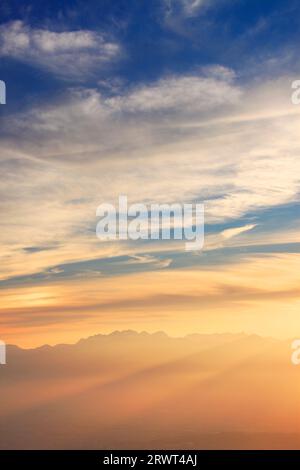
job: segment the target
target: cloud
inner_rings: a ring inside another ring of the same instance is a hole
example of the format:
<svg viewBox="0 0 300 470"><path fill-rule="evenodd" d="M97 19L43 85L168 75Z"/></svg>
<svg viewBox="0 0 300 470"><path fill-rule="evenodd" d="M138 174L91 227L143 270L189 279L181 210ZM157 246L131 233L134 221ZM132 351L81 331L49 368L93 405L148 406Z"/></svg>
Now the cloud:
<svg viewBox="0 0 300 470"><path fill-rule="evenodd" d="M201 7L205 6L210 3L211 0L180 0L181 3L184 11L187 16L192 16L196 14L199 10Z"/></svg>
<svg viewBox="0 0 300 470"><path fill-rule="evenodd" d="M157 269L170 267L172 263L172 259L160 259L150 255L141 254L137 254L132 256L127 260L123 263L130 265L130 264L137 265L146 265L144 266L150 265L152 269Z"/></svg>
<svg viewBox="0 0 300 470"><path fill-rule="evenodd" d="M116 42L111 41L102 34L87 30L55 32L50 30L33 28L21 21L15 21L0 25L0 56L13 58L21 62L26 63L46 69L63 78L75 78L79 79L93 71L100 68L116 59L120 53L120 46Z"/></svg>
<svg viewBox="0 0 300 470"><path fill-rule="evenodd" d="M188 18L196 16L199 12L217 2L214 0L164 0L164 4L166 13L166 18L171 16L175 16L184 18Z"/></svg>
<svg viewBox="0 0 300 470"><path fill-rule="evenodd" d="M299 321L299 254L262 256L255 255L243 263L236 263L229 266L213 266L194 269L157 270L113 277L107 276L99 277L73 278L71 282L49 282L25 284L20 288L13 287L1 289L0 323L2 335L9 331L19 337L23 328L23 341L31 342L33 333L40 333L36 340L43 343L43 335L51 335L50 325L60 324L61 334L66 334L65 339L74 333L73 328L78 327L77 337L85 335L90 331L100 330L111 331L116 326L121 329L133 325L140 330L152 330L163 329L172 334L187 334L194 331L213 332L230 330L236 332L245 331L278 337L293 336ZM41 330L30 330L34 325ZM28 331L28 336L24 334L25 327Z"/></svg>
<svg viewBox="0 0 300 470"><path fill-rule="evenodd" d="M119 194L127 194L130 203L205 202L205 224L225 223L244 227L245 221L239 220L247 215L254 217L260 211L299 200L299 108L291 105L290 98L289 78L285 77L249 86L239 84L232 70L217 66L192 74L166 76L157 81L117 91L116 95L107 98L96 89L73 89L60 101L45 105L35 105L28 111L9 116L2 124L0 159L4 176L0 177L0 206L5 216L1 231L1 278L37 273L65 263L145 252L153 247L130 246L124 243L100 243L95 234L95 208L102 202L117 203ZM221 233L213 239L206 238L206 247L225 244ZM26 247L56 246L54 250L38 251L27 255ZM231 246L241 241L235 231L227 232L227 240ZM273 243L273 232L264 236L264 243ZM248 219L246 226L257 223ZM245 235L249 240L255 234Z"/></svg>
<svg viewBox="0 0 300 470"><path fill-rule="evenodd" d="M230 70L224 67L211 67L199 74L180 76L170 76L157 81L157 83L141 86L126 95L121 96L107 100L106 104L113 110L118 110L130 112L147 112L175 110L180 113L188 114L196 111L200 111L204 112L217 107L231 103L236 102L240 96L240 90L233 85L234 73Z"/></svg>
<svg viewBox="0 0 300 470"><path fill-rule="evenodd" d="M244 233L251 230L257 226L254 224L248 224L248 225L240 227L233 228L224 230L221 234L225 239L229 239L234 237L242 233Z"/></svg>

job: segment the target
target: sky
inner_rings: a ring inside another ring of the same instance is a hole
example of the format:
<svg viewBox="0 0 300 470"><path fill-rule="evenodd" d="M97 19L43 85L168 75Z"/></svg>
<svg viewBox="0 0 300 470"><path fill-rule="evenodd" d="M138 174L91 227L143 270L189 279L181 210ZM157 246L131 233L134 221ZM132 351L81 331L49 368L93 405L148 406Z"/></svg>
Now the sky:
<svg viewBox="0 0 300 470"><path fill-rule="evenodd" d="M0 6L0 79L6 82L8 104L0 106L0 190L1 194L0 267L0 337L7 342L27 347L46 343L70 342L96 333L127 329L154 331L163 330L175 337L197 332L206 333L243 332L282 338L296 337L300 330L299 149L300 107L291 103L292 82L300 78L300 6L298 0L275 0L271 2L254 0L89 0L50 2L3 0ZM103 202L117 204L119 195L126 194L131 203L205 203L205 241L203 251L186 252L181 241L100 241L96 236L96 208Z"/></svg>

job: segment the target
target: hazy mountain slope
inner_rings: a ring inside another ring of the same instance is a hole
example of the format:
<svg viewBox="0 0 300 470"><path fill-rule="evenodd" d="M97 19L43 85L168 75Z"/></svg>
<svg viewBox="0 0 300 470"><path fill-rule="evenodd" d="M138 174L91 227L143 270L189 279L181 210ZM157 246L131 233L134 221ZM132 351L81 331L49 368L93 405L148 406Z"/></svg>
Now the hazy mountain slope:
<svg viewBox="0 0 300 470"><path fill-rule="evenodd" d="M0 448L7 448L184 448L300 448L299 400L300 380L300 369L292 365L290 359L290 343L243 335L197 335L175 339L160 333L154 335L123 332L105 336L98 335L73 345L64 345L27 350L12 347L8 348L8 365L0 369Z"/></svg>

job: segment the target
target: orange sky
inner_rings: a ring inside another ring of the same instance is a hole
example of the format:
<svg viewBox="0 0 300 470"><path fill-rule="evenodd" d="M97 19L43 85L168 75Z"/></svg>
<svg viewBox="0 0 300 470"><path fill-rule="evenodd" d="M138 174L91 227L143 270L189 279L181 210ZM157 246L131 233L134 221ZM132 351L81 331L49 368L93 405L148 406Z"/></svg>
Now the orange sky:
<svg viewBox="0 0 300 470"><path fill-rule="evenodd" d="M300 331L299 313L300 255L279 255L252 258L242 263L223 267L205 269L163 270L152 272L119 276L90 278L57 282L47 282L16 288L7 288L2 290L0 316L2 325L1 332L3 340L29 347L47 342L53 344L61 341L70 342L100 332L108 332L120 329L132 329L152 331L163 330L175 336L196 332L208 333L229 332L244 332L284 338L297 336Z"/></svg>

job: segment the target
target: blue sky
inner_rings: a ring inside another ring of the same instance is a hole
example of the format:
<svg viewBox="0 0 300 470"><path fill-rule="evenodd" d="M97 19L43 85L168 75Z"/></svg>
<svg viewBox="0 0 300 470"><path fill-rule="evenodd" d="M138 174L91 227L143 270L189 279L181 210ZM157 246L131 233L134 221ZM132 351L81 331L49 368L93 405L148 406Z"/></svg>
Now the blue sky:
<svg viewBox="0 0 300 470"><path fill-rule="evenodd" d="M80 83L89 86L99 86L99 74L104 82L112 79L126 87L155 80L165 74L190 72L204 65L218 64L231 68L238 69L241 80L248 80L254 76L256 68L261 66L260 74L272 74L276 65L271 60L283 55L291 69L300 65L296 45L299 40L299 3L295 0L275 0L271 2L255 0L210 0L204 1L164 0L142 1L138 0L120 1L54 1L50 3L7 1L1 3L0 12L1 24L19 20L33 29L46 29L57 32L86 30L108 35L122 46L122 55L110 68L81 78ZM50 73L47 67L39 67L39 64L15 59L9 56L3 56L1 60L1 72L3 79L10 83L8 109L28 104L29 99L50 100L67 87L78 85L78 77L69 75L67 82ZM101 89L105 94L110 91L106 85Z"/></svg>

